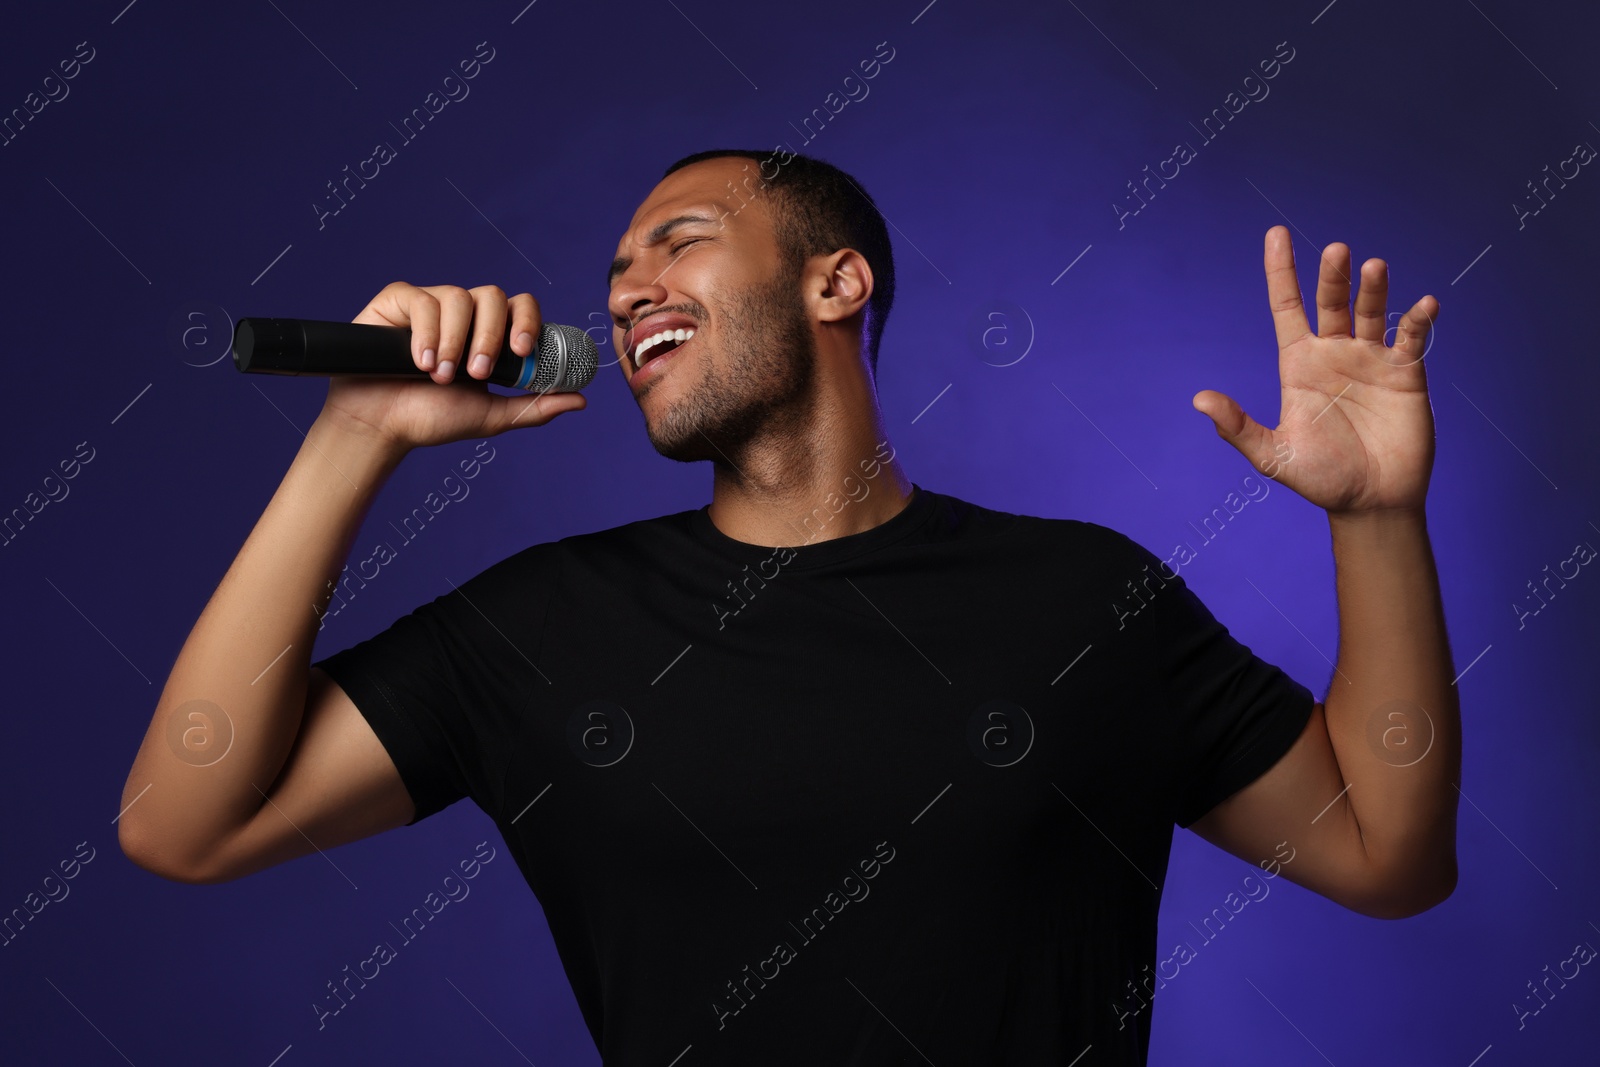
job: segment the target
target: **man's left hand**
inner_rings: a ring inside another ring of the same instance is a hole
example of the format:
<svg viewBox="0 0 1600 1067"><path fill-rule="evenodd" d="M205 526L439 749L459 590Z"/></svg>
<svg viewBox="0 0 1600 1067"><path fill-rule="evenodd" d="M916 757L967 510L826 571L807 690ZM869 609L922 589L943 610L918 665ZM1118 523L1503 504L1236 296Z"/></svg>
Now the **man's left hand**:
<svg viewBox="0 0 1600 1067"><path fill-rule="evenodd" d="M1219 434L1261 469L1314 504L1334 513L1422 509L1434 457L1434 426L1422 363L1429 332L1440 310L1437 299L1425 295L1400 319L1393 347L1385 345L1387 264L1374 258L1363 263L1354 309L1354 332L1350 309L1350 249L1340 242L1329 245L1323 252L1317 288L1317 333L1311 333L1299 291L1289 230L1281 224L1266 231L1264 262L1279 348L1281 407L1278 426L1271 431L1254 420L1231 398L1215 390L1201 390L1191 402L1212 420ZM1285 443L1292 450L1290 462L1276 459Z"/></svg>

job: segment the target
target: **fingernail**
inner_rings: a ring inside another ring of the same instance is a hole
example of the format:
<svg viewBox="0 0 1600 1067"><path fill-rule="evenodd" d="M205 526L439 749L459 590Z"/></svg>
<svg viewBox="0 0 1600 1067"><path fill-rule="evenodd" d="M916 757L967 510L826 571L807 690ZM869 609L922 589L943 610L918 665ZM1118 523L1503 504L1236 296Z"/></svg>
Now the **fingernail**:
<svg viewBox="0 0 1600 1067"><path fill-rule="evenodd" d="M533 339L530 333L523 331L518 334L515 339L517 346L531 351Z"/></svg>
<svg viewBox="0 0 1600 1067"><path fill-rule="evenodd" d="M448 380L452 376L454 369L453 361L445 360L438 363L437 372L441 378Z"/></svg>
<svg viewBox="0 0 1600 1067"><path fill-rule="evenodd" d="M422 353L421 363L422 369L430 371L434 369L436 354L436 350L429 348Z"/></svg>
<svg viewBox="0 0 1600 1067"><path fill-rule="evenodd" d="M477 353L471 359L469 365L469 373L472 377L479 378L487 377L490 367L490 359L485 353Z"/></svg>

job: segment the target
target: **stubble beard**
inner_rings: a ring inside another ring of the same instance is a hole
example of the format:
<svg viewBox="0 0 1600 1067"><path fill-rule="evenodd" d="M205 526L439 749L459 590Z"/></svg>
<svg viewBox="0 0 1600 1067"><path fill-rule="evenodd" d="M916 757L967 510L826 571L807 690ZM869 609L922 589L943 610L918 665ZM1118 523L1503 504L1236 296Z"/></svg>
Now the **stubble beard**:
<svg viewBox="0 0 1600 1067"><path fill-rule="evenodd" d="M718 308L719 337L729 346L727 365L719 370L707 349L697 353L695 388L645 427L653 448L664 457L682 462L710 460L734 464L756 438L805 425L814 403L817 350L799 294L797 272L781 271L778 278L742 293L732 305ZM642 402L655 385L649 382L638 398ZM690 368L677 368L680 375Z"/></svg>

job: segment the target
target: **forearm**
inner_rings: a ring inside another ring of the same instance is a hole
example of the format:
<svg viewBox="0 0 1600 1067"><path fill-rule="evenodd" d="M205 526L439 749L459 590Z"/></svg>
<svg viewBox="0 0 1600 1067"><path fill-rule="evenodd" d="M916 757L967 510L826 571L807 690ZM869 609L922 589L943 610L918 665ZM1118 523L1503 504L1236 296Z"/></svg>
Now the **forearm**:
<svg viewBox="0 0 1600 1067"><path fill-rule="evenodd" d="M253 815L281 771L297 737L304 708L311 649L318 626L317 608L324 609L366 510L404 453L370 436L363 437L322 416L313 425L280 486L193 627L172 668L124 788L119 836L126 851L167 869L182 870L197 864L214 844Z"/></svg>
<svg viewBox="0 0 1600 1067"><path fill-rule="evenodd" d="M1359 826L1369 863L1385 882L1431 898L1447 894L1456 881L1455 831L1460 763L1460 715L1438 579L1422 509L1329 514L1336 575L1339 622L1338 664L1324 704L1328 733L1348 790L1345 798Z"/></svg>

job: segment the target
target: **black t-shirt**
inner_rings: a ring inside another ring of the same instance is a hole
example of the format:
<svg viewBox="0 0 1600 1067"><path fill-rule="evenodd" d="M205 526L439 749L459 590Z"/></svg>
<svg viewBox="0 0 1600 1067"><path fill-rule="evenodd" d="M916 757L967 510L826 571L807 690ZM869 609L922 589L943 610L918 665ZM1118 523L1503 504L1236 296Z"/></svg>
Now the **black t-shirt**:
<svg viewBox="0 0 1600 1067"><path fill-rule="evenodd" d="M493 819L541 905L582 1013L606 1064L682 1064L890 1065L895 1064L1144 1064L1152 1010L1130 1011L1130 982L1155 963L1157 915L1174 823L1185 827L1267 770L1303 731L1313 695L1232 637L1181 580L1138 543L1097 523L1009 514L917 487L905 509L869 531L777 549L736 541L716 529L704 507L524 548L378 634L317 663L343 687L388 750L416 806L416 822L467 796ZM808 525L807 539L834 517L823 507Z"/></svg>

